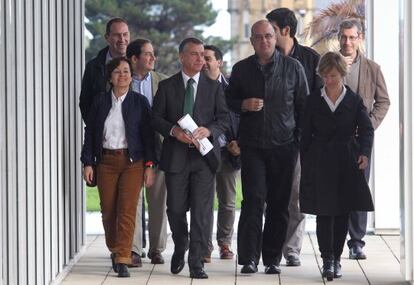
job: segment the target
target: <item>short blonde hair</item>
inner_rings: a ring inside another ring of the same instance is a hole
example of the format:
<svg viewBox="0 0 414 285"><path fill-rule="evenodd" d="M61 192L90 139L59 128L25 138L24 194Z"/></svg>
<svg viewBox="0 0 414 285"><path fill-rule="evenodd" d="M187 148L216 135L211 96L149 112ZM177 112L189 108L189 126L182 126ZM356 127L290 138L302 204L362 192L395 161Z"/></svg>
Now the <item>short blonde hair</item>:
<svg viewBox="0 0 414 285"><path fill-rule="evenodd" d="M336 52L327 52L321 57L317 67L317 71L318 75L322 77L325 74L329 72L334 68L338 70L340 74L344 77L347 75L348 69L345 60L342 55Z"/></svg>

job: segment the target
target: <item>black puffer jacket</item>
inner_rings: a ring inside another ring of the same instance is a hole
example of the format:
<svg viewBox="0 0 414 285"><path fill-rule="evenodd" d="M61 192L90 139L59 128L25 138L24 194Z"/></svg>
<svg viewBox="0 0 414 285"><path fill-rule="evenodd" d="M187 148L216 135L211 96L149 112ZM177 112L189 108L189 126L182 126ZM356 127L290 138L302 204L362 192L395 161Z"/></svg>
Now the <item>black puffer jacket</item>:
<svg viewBox="0 0 414 285"><path fill-rule="evenodd" d="M90 108L91 109L95 96L103 96L108 90L107 82L105 72L106 57L109 49L108 46L100 51L96 57L89 61L86 65L82 81L81 92L79 100L79 105L83 121L86 122Z"/></svg>
<svg viewBox="0 0 414 285"><path fill-rule="evenodd" d="M235 64L233 68L228 87L226 90L226 98L229 108L235 112L240 114L239 143L242 147L245 146L259 148L272 148L276 146L298 141L300 136L300 129L297 122L300 122L300 116L303 110L305 98L308 93L307 80L302 65L295 59L281 55L278 51L276 51L271 62L262 67L259 63L256 55L251 56ZM262 110L257 112L241 112L242 101L249 98L260 98L264 99L264 106Z"/></svg>

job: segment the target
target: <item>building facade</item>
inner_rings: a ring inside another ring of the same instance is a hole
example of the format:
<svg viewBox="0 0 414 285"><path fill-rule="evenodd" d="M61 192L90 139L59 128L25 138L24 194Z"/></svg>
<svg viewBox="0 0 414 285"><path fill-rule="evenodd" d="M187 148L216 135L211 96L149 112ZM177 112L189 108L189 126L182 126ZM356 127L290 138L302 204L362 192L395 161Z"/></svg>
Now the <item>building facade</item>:
<svg viewBox="0 0 414 285"><path fill-rule="evenodd" d="M84 195L82 191L81 167L79 159L82 136L82 124L77 105L83 68L83 26L84 8L83 1L25 0L2 0L0 4L0 242L0 284L57 284L68 266L74 261L85 244L84 225Z"/></svg>
<svg viewBox="0 0 414 285"><path fill-rule="evenodd" d="M231 66L240 60L250 56L254 52L250 42L250 29L253 23L261 19L264 19L267 13L276 8L285 7L295 11L298 19L298 30L297 34L301 34L306 23L312 19L314 3L314 0L299 0L295 1L289 0L228 0L228 12L230 13L231 21L231 38L237 40L231 52Z"/></svg>

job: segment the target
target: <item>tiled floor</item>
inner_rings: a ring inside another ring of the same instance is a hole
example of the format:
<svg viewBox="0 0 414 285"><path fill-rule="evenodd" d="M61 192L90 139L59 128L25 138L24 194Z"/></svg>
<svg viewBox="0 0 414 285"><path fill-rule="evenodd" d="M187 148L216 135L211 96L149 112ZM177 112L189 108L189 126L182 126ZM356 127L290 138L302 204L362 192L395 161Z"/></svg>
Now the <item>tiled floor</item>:
<svg viewBox="0 0 414 285"><path fill-rule="evenodd" d="M102 235L88 235L88 244L86 252L61 284L67 285L118 284L150 285L173 284L181 285L190 284L211 284L218 285L243 284L247 285L278 284L293 284L297 285L314 284L341 284L398 285L409 284L404 282L400 270L399 236L387 236L371 235L366 237L367 244L365 249L368 259L363 261L352 261L347 258L347 251L345 251L342 259L343 273L343 278L328 283L321 278L319 268L322 262L319 256L316 237L313 233L308 233L304 239L301 258L303 266L297 267L287 267L282 264L282 274L270 276L263 273L264 268L260 264L258 273L250 275L240 274L240 266L236 266L236 260L219 260L217 251L213 251L212 262L204 267L210 278L206 280L191 280L189 276L187 265L179 275L172 275L169 271L169 263L173 248L173 241L169 238L167 249L163 254L167 262L163 265L151 265L149 259L143 259L144 264L142 268L130 269L131 278L117 278L115 273L111 269L109 254Z"/></svg>

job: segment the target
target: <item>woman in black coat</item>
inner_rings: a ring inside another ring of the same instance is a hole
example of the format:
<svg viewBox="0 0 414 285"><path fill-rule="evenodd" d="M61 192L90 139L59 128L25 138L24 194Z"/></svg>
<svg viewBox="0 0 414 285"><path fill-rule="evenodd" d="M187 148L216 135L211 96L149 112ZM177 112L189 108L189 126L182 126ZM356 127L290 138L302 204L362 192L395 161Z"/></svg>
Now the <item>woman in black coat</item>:
<svg viewBox="0 0 414 285"><path fill-rule="evenodd" d="M344 85L343 79L347 72L346 64L340 53L328 52L319 60L318 71L324 82L324 87L310 94L307 99L302 125L303 130L300 149L301 155L302 171L300 191L300 206L302 212L317 215L317 237L323 263L323 276L330 280L341 276L340 257L342 253L348 229L349 211L370 211L374 210L369 188L365 180L363 171L369 164L368 158L372 148L374 131L365 107L361 98Z"/></svg>

